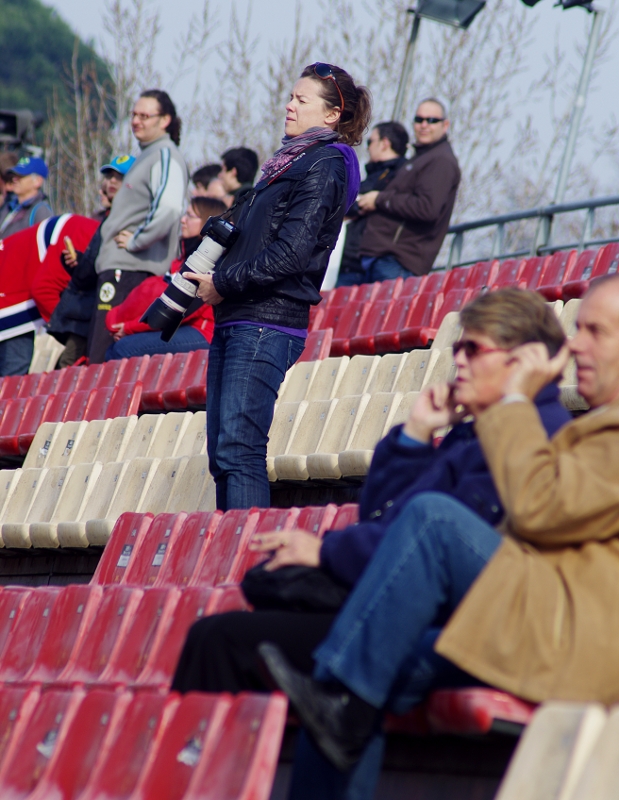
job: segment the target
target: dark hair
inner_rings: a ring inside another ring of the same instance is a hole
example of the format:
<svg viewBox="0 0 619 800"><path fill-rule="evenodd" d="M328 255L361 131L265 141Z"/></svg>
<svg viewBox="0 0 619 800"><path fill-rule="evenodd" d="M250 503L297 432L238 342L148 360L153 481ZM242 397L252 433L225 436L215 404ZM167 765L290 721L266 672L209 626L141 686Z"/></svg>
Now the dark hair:
<svg viewBox="0 0 619 800"><path fill-rule="evenodd" d="M214 198L210 198L202 196L196 196L191 199L190 205L202 220L202 224L204 224L210 216L218 216L224 213L227 209L227 205L220 200Z"/></svg>
<svg viewBox="0 0 619 800"><path fill-rule="evenodd" d="M161 116L169 115L172 118L165 130L169 135L171 139L177 146L180 144L181 124L181 120L177 115L175 106L168 94L165 91L157 89L143 91L139 97L155 99L159 105Z"/></svg>
<svg viewBox="0 0 619 800"><path fill-rule="evenodd" d="M393 150L401 156L405 155L407 146L409 142L409 135L406 129L401 123L394 121L386 121L377 124L373 128L378 131L380 139L384 138L388 139Z"/></svg>
<svg viewBox="0 0 619 800"><path fill-rule="evenodd" d="M191 179L194 184L200 184L205 188L207 188L209 184L213 179L217 178L221 169L221 164L206 164L199 168L192 174Z"/></svg>
<svg viewBox="0 0 619 800"><path fill-rule="evenodd" d="M227 171L237 168L237 179L240 184L253 183L258 167L259 158L256 152L246 147L237 147L228 150L221 155L222 161Z"/></svg>
<svg viewBox="0 0 619 800"><path fill-rule="evenodd" d="M351 145L357 145L361 143L363 136L369 125L372 113L372 104L370 92L366 87L355 84L352 78L346 71L335 65L329 65L337 84L337 88L333 80L320 78L315 72L313 64L306 67L301 74L301 78L308 77L317 82L320 87L320 94L329 108L341 108L341 102L338 87L342 95L344 102L344 109L335 128L339 135L338 141Z"/></svg>
<svg viewBox="0 0 619 800"><path fill-rule="evenodd" d="M460 322L464 329L485 334L498 344L509 348L532 342L540 342L546 345L550 356L554 358L565 342L565 334L555 313L539 294L532 291L510 287L480 295L464 307L460 313Z"/></svg>
<svg viewBox="0 0 619 800"><path fill-rule="evenodd" d="M7 151L3 152L0 152L0 177L4 182L8 182L11 180L12 176L9 171L16 166L19 160L19 156L14 151Z"/></svg>

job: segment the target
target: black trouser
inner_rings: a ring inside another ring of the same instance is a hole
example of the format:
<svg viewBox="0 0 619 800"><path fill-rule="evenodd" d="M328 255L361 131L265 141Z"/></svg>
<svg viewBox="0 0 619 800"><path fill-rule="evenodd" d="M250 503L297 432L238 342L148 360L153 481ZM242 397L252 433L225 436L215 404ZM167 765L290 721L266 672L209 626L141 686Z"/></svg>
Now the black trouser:
<svg viewBox="0 0 619 800"><path fill-rule="evenodd" d="M97 276L96 301L88 336L88 357L91 363L103 363L107 349L114 341L105 324L105 317L110 309L117 306L124 301L132 290L147 278L152 276L152 272L140 271L124 271L111 269L102 272Z"/></svg>
<svg viewBox="0 0 619 800"><path fill-rule="evenodd" d="M261 642L268 641L278 645L296 668L308 674L312 673L314 664L311 653L327 634L336 614L281 611L256 611L252 612L231 612L200 619L190 629L173 679L172 690L181 692L200 691L237 693L243 691L271 691L274 687L269 683L256 649Z"/></svg>

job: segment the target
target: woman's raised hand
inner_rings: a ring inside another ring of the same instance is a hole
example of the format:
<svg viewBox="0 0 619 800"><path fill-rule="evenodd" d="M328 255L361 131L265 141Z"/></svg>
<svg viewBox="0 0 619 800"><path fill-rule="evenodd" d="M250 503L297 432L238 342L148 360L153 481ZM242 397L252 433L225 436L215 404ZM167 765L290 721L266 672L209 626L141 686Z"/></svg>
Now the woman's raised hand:
<svg viewBox="0 0 619 800"><path fill-rule="evenodd" d="M446 383L438 383L427 387L421 391L419 396L411 411L403 430L405 434L421 442L430 442L435 431L448 425L457 423L464 415L465 411L456 411L456 406L453 396L453 385Z"/></svg>
<svg viewBox="0 0 619 800"><path fill-rule="evenodd" d="M302 565L316 567L320 566L320 556L321 540L316 536L300 529L256 534L249 544L249 549L256 552L272 553L272 557L265 565L266 571L272 571L284 566L293 565Z"/></svg>

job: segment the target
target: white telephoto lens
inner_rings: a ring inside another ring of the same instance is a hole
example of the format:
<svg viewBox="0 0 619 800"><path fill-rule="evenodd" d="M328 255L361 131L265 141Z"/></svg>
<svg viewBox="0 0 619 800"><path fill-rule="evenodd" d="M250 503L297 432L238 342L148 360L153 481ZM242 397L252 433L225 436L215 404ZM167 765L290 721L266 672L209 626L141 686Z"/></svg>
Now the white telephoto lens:
<svg viewBox="0 0 619 800"><path fill-rule="evenodd" d="M213 270L217 261L223 253L225 249L224 247L207 236L201 243L195 251L190 255L186 261L187 266L192 270L200 274L207 274Z"/></svg>

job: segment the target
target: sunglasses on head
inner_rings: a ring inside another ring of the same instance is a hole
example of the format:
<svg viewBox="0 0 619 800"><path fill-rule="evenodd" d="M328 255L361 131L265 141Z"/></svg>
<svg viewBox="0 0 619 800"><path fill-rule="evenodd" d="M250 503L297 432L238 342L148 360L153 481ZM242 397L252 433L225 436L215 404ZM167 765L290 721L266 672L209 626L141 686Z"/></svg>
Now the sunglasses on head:
<svg viewBox="0 0 619 800"><path fill-rule="evenodd" d="M434 124L445 121L444 118L429 117L415 116L413 121L417 124L421 124L426 121L428 124Z"/></svg>
<svg viewBox="0 0 619 800"><path fill-rule="evenodd" d="M343 96L334 73L330 65L318 61L313 67L315 74L320 78L324 80L329 80L333 81L339 95L341 103L341 113L343 114L345 106Z"/></svg>
<svg viewBox="0 0 619 800"><path fill-rule="evenodd" d="M467 359L472 359L480 355L495 352L509 352L509 350L505 348L490 348L469 339L459 340L453 343L452 348L454 358L462 349Z"/></svg>

